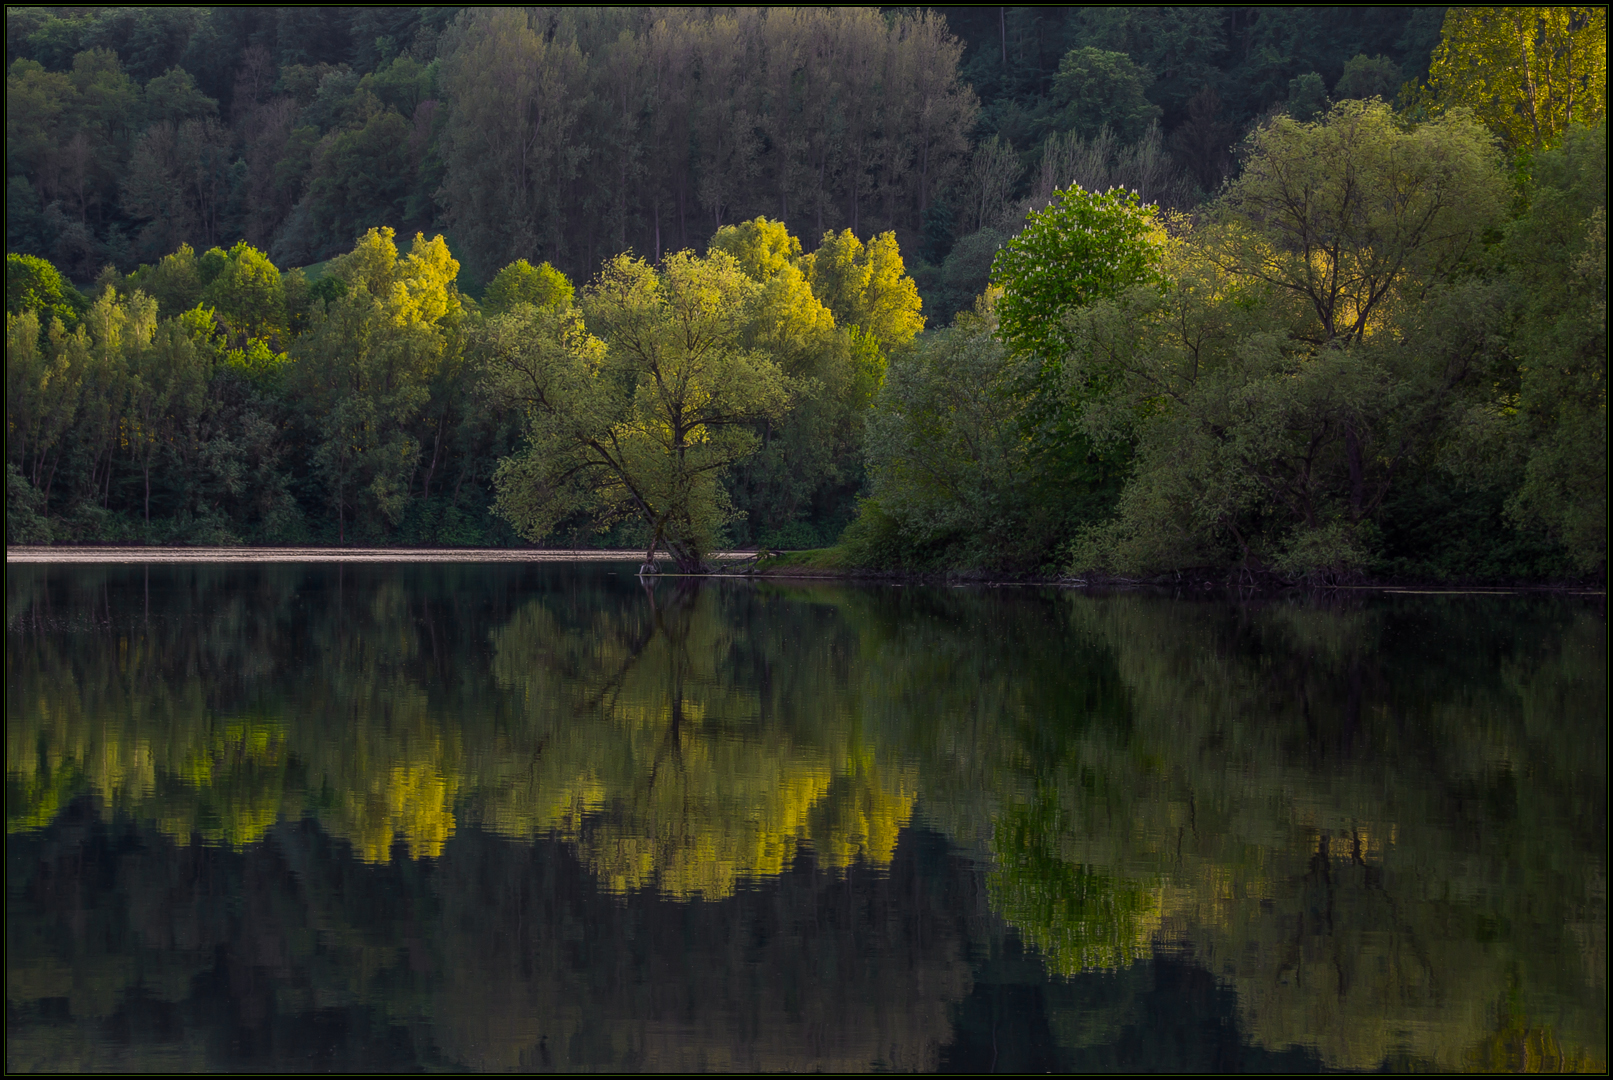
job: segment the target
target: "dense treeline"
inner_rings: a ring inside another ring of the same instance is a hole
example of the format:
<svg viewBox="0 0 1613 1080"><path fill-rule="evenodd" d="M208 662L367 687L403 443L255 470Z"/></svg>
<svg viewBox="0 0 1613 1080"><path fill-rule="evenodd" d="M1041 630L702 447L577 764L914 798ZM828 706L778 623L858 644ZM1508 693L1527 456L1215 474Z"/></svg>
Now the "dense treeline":
<svg viewBox="0 0 1613 1080"><path fill-rule="evenodd" d="M1605 573L1607 532L1606 19L1599 9L1452 9L1425 85L1404 90L1397 110L1380 99L1330 101L1313 116L1291 108L1262 119L1239 145L1240 170L1189 215L1090 183L1063 189L993 256L992 285L973 313L895 358L868 427L869 494L842 554L855 563L914 567L996 566L1149 575L1205 567L1328 581L1355 575L1488 580Z"/></svg>
<svg viewBox="0 0 1613 1080"><path fill-rule="evenodd" d="M84 302L41 261L8 255L8 289L51 298L7 319L8 531L15 540L129 539L156 542L283 542L312 539L477 542L486 533L486 481L493 461L511 445L502 413L476 407L462 347L466 311L452 283L458 268L441 239L418 242L401 258L388 231L373 231L311 287L301 271L283 275L261 252L243 243L197 255L187 246ZM54 306L48 324L36 311Z"/></svg>
<svg viewBox="0 0 1613 1080"><path fill-rule="evenodd" d="M108 270L91 302L37 257L7 255L8 537L14 542L108 539L160 542L511 543L557 536L574 544L643 544L693 568L725 535L787 547L826 542L849 520L860 479L861 422L892 351L909 345L923 324L918 295L889 232L862 243L848 230L827 234L811 255L778 223L760 219L718 231L708 255L670 254L659 268L624 253L580 293L549 264L511 263L487 287L484 306L458 292L458 266L441 235L400 253L390 228L369 230L349 253L327 261L314 281L302 269L284 273L246 242L196 255L189 245L126 278Z"/></svg>
<svg viewBox="0 0 1613 1080"><path fill-rule="evenodd" d="M935 316L968 306L983 284L992 245L1022 199L1047 194L1078 142L1109 128L1126 145L1160 124L1151 166L1184 173L1179 198L1214 189L1233 164L1228 148L1248 123L1277 106L1314 111L1325 96L1387 96L1425 72L1443 9L949 9L946 14L847 9L537 9L464 13L455 8L132 8L16 8L7 14L7 250L43 256L83 283L109 262L125 273L188 242L198 251L246 240L284 266L303 266L341 252L371 226L445 234L475 289L514 258L550 262L579 280L622 249L650 257L702 244L718 227L766 214L805 238L848 227L861 238L894 229L904 250L935 265L918 274ZM1114 172L1122 145L1086 148L1088 172ZM945 267L955 242L992 227Z"/></svg>
<svg viewBox="0 0 1613 1080"><path fill-rule="evenodd" d="M689 567L722 541L790 547L829 543L862 508L848 557L876 565L1146 571L1235 562L1250 572L1492 578L1595 572L1605 559L1605 17L1589 9L1394 9L1372 15L1276 10L988 9L933 13L826 10L27 9L8 16L8 538L493 543L545 538L658 546ZM1319 186L1289 219L1284 184L1309 170ZM1080 195L1116 186L1136 192L1138 206ZM1045 282L1027 269L1043 254L1057 271ZM1091 226L1106 244L1066 243Z"/></svg>
<svg viewBox="0 0 1613 1080"><path fill-rule="evenodd" d="M1463 111L1405 128L1383 103L1342 103L1311 125L1281 118L1252 136L1245 171L1194 219L1162 217L1130 195L1066 192L1000 252L993 273L1005 291L895 360L868 426L871 496L848 541L860 561L901 565L1045 565L1136 574L1235 564L1244 573L1334 577L1363 572L1419 578L1505 578L1600 573L1606 559L1606 127L1576 128L1532 161L1533 179L1522 193L1510 185L1488 132Z"/></svg>
<svg viewBox="0 0 1613 1080"><path fill-rule="evenodd" d="M730 12L572 9L501 10L455 14L452 8L371 10L153 9L60 17L38 9L12 18L8 95L11 248L53 257L77 278L91 277L108 259L126 271L187 241L198 250L244 238L282 264L303 265L339 253L370 226L442 230L477 283L516 258L547 261L586 278L602 259L628 249L650 257L699 245L718 228L763 212L815 237L829 227L848 227L863 237L899 226L912 236L965 154L978 103L957 72L960 47L938 15L883 15L872 9L743 9ZM196 54L221 48L234 58L227 75ZM166 36L167 56L152 59L152 35ZM76 37L90 47L66 56L59 42Z"/></svg>

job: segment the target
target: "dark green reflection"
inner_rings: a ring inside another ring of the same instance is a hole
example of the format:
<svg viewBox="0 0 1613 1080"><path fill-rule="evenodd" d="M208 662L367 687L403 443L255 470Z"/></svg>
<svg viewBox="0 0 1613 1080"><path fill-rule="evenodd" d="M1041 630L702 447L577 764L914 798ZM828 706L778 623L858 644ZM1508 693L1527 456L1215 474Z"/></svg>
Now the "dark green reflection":
<svg viewBox="0 0 1613 1080"><path fill-rule="evenodd" d="M119 1017L137 1001L194 1001L224 942L251 938L237 911L177 920L165 907L213 873L229 903L266 913L276 1016L311 1015L332 1000L364 1005L380 1032L419 1023L409 1060L478 1066L864 1068L898 1045L903 1066L932 1067L978 996L975 927L1010 925L1071 988L1124 974L1164 950L1233 992L1240 1038L1275 1052L1299 1046L1328 1066L1478 1068L1526 1060L1595 1067L1606 1060L1606 636L1602 610L1562 600L1421 597L1244 606L1033 591L720 585L647 589L606 567L420 566L11 567L7 580L7 849L34 853L11 876L44 897L43 852L78 843L109 845L107 881L80 883L108 922L95 948L45 899L11 906L7 995L21 1017ZM1141 1006L1048 989L1045 1028L1064 1055L1120 1044L1147 1019ZM988 866L977 892L898 855L920 824ZM654 970L653 990L625 990L613 969ZM743 1009L711 988L753 980ZM773 904L765 935L734 914ZM24 1046L56 1029L41 1019L18 1027ZM845 1032L834 1046L796 1042L809 1030ZM635 1028L653 997L668 1028Z"/></svg>
<svg viewBox="0 0 1613 1080"><path fill-rule="evenodd" d="M1238 608L1127 597L1067 599L1071 636L1104 642L1127 690L1128 728L1095 728L1060 757L1041 757L996 815L992 894L1000 912L1047 952L1055 970L1115 967L1164 944L1192 956L1236 990L1247 1035L1265 1047L1314 1046L1330 1067L1375 1068L1389 1061L1463 1070L1506 1058L1496 1044L1553 1046L1557 1064L1598 1064L1606 1060L1606 733L1605 628L1602 613L1554 601L1424 598L1328 606L1294 603Z"/></svg>

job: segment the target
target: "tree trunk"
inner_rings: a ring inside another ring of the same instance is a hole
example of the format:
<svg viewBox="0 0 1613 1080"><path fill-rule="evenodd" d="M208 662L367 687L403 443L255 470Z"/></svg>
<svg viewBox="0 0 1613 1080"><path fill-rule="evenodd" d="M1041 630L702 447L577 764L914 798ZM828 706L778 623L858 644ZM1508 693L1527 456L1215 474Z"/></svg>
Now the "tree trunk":
<svg viewBox="0 0 1613 1080"><path fill-rule="evenodd" d="M674 561L680 573L687 574L703 574L707 569L705 562L697 550L687 543L674 540L665 544L669 554Z"/></svg>
<svg viewBox="0 0 1613 1080"><path fill-rule="evenodd" d="M429 498L429 490L437 462L442 440L442 431L446 417L446 412L439 418L434 445L433 457L427 471L423 488L422 499Z"/></svg>
<svg viewBox="0 0 1613 1080"><path fill-rule="evenodd" d="M826 167L827 152L820 157L820 162L818 170L816 198L816 212L817 234L820 238L824 232L823 219L823 194L824 174Z"/></svg>
<svg viewBox="0 0 1613 1080"><path fill-rule="evenodd" d="M1364 489L1364 469L1360 440L1353 424L1346 427L1345 438L1350 487L1349 502L1349 513L1351 524L1357 524L1361 520Z"/></svg>
<svg viewBox="0 0 1613 1080"><path fill-rule="evenodd" d="M684 186L679 187L677 201L679 219L680 249L688 249L687 210L687 198Z"/></svg>
<svg viewBox="0 0 1613 1080"><path fill-rule="evenodd" d="M859 207L860 169L860 156L856 156L851 178L851 229L853 234L860 237L859 226Z"/></svg>
<svg viewBox="0 0 1613 1080"><path fill-rule="evenodd" d="M61 454L59 449L57 453L52 461L50 470L46 476L44 491L44 506L47 516L50 500L50 496L52 488L55 471L60 462Z"/></svg>
<svg viewBox="0 0 1613 1080"><path fill-rule="evenodd" d="M656 523L646 550L645 558L639 569L639 576L659 574L659 567L655 558L655 553L660 544L665 521Z"/></svg>

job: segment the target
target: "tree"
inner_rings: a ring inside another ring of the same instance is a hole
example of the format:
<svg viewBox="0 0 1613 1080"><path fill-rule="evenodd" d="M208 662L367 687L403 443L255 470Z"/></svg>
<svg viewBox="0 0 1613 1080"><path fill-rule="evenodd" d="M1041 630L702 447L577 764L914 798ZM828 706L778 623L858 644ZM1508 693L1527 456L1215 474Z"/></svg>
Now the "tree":
<svg viewBox="0 0 1613 1080"><path fill-rule="evenodd" d="M1322 122L1306 125L1281 117L1254 135L1247 167L1219 203L1220 219L1266 238L1269 246L1240 244L1226 250L1234 273L1264 281L1301 299L1316 320L1304 333L1314 346L1363 341L1409 279L1435 280L1453 272L1475 253L1486 227L1501 210L1494 150L1482 130L1460 115L1405 131L1382 101L1345 101L1333 108Z"/></svg>
<svg viewBox="0 0 1613 1080"><path fill-rule="evenodd" d="M1527 215L1512 224L1506 243L1515 308L1521 317L1512 343L1518 366L1518 413L1528 455L1523 478L1510 506L1515 519L1544 521L1565 544L1581 572L1605 571L1607 543L1607 195L1606 120L1596 128L1571 128L1562 145L1538 158L1536 189Z"/></svg>
<svg viewBox="0 0 1613 1080"><path fill-rule="evenodd" d="M411 498L421 445L411 428L429 399L427 384L449 351L458 346L456 324L463 314L454 282L459 268L440 235L429 241L418 233L408 255L399 259L391 228L371 229L348 254L332 260L326 271L342 281L346 289L321 310L316 304L308 331L295 341L292 352L294 382L317 437L312 463L323 478L338 519L339 539L344 542L350 510L359 512L358 524L373 534L398 524Z"/></svg>
<svg viewBox="0 0 1613 1080"><path fill-rule="evenodd" d="M927 300L930 321L937 326L948 325L959 311L969 311L976 299L988 290L991 267L997 253L1009 239L1004 233L987 227L958 240L941 265L939 288L933 288Z"/></svg>
<svg viewBox="0 0 1613 1080"><path fill-rule="evenodd" d="M1428 87L1437 108L1468 107L1513 149L1537 151L1556 144L1572 123L1593 125L1607 115L1607 11L1604 7L1450 7L1429 72Z"/></svg>
<svg viewBox="0 0 1613 1080"><path fill-rule="evenodd" d="M719 251L703 259L684 252L669 257L659 270L626 254L608 261L578 310L522 306L489 322L484 346L494 365L495 392L527 414L527 444L523 451L501 462L496 477L498 511L529 539L541 539L570 513L587 510L601 523L636 516L649 530L646 563L664 548L683 572L697 572L730 513L721 474L755 450L759 441L748 425L785 414L790 400L789 383L773 357L744 346L741 338L760 289L731 257Z"/></svg>
<svg viewBox="0 0 1613 1080"><path fill-rule="evenodd" d="M159 322L150 343L135 352L130 367L130 400L128 434L131 450L140 467L143 484L143 509L146 525L150 526L152 469L160 452L191 436L185 422L201 411L208 375L205 356L200 355L185 326L176 318Z"/></svg>
<svg viewBox="0 0 1613 1080"><path fill-rule="evenodd" d="M1107 127L1088 140L1073 132L1052 136L1043 144L1040 174L1031 192L1030 209L1040 210L1048 206L1059 189L1074 185L1091 192L1106 191L1116 187L1133 191L1143 203L1175 208L1191 206L1199 201L1191 183L1166 153L1162 131L1157 123L1151 124L1135 142L1125 144Z"/></svg>
<svg viewBox="0 0 1613 1080"><path fill-rule="evenodd" d="M86 503L107 509L111 501L115 457L126 443L125 432L130 413L133 365L152 341L157 325L157 304L138 290L122 298L111 288L103 290L87 310L82 327L88 331L87 338L57 339L51 344L83 372L79 411L73 429L80 452L87 457L88 482L75 493Z"/></svg>
<svg viewBox="0 0 1613 1080"><path fill-rule="evenodd" d="M128 277L128 287L140 289L158 302L160 316L171 318L194 307L202 298L203 286L196 256L190 244L181 244L179 248L156 263L142 266Z"/></svg>
<svg viewBox="0 0 1613 1080"><path fill-rule="evenodd" d="M6 257L6 312L15 315L28 311L36 312L42 329L48 327L50 320L59 318L69 329L77 323L88 302L73 286L65 281L55 267L47 260L29 255L8 253Z"/></svg>
<svg viewBox="0 0 1613 1080"><path fill-rule="evenodd" d="M523 258L503 268L488 285L484 295L484 307L488 315L498 315L510 310L518 304L529 304L539 307L570 307L573 301L574 288L566 276L546 262L534 267Z"/></svg>
<svg viewBox="0 0 1613 1080"><path fill-rule="evenodd" d="M878 565L911 565L939 557L967 565L1000 565L1024 558L1029 473L1028 446L1022 432L1023 406L1015 394L1016 370L996 334L997 322L991 307L983 301L974 312L960 312L952 327L926 334L917 345L894 358L868 420L869 496L846 539L861 556Z"/></svg>
<svg viewBox="0 0 1613 1080"><path fill-rule="evenodd" d="M287 334L284 289L280 272L264 253L241 240L229 251L227 263L202 292L202 300L213 308L233 347L244 348L249 338L284 344Z"/></svg>
<svg viewBox="0 0 1613 1080"><path fill-rule="evenodd" d="M825 233L817 251L804 259L813 293L833 312L837 326L857 326L875 338L886 351L909 343L923 327L922 302L912 278L907 276L894 232L874 236L866 246L848 229L837 234Z"/></svg>
<svg viewBox="0 0 1613 1080"><path fill-rule="evenodd" d="M309 227L324 241L314 249L318 255L328 254L347 238L384 224L400 228L406 224L406 204L415 180L415 160L412 125L390 107L384 109L368 91L360 91L354 96L365 98L370 114L360 123L329 132L314 147L310 156L306 190L295 212L307 215Z"/></svg>
<svg viewBox="0 0 1613 1080"><path fill-rule="evenodd" d="M177 123L162 121L151 126L136 143L122 185L122 205L129 214L148 221L140 242L151 252L172 251L187 241L209 246L222 240L226 225L223 219L233 182L230 132L215 120L208 118Z"/></svg>
<svg viewBox="0 0 1613 1080"><path fill-rule="evenodd" d="M1213 194L1232 171L1233 164L1231 150L1237 128L1221 114L1221 99L1212 85L1207 83L1186 103L1187 118L1171 132L1168 142L1173 154L1193 176L1202 191Z"/></svg>
<svg viewBox="0 0 1613 1080"><path fill-rule="evenodd" d="M450 102L450 115L442 137L446 170L442 191L449 219L474 273L482 280L514 259L540 253L559 254L563 232L561 195L586 154L572 137L582 98L585 61L575 43L534 30L525 11L506 9L485 12L462 11L443 42L442 84Z"/></svg>
<svg viewBox="0 0 1613 1080"><path fill-rule="evenodd" d="M636 207L636 191L642 178L644 146L642 132L646 100L645 42L625 28L614 42L609 42L601 52L599 62L591 66L590 74L594 82L593 102L603 119L598 129L601 133L603 170L594 177L604 189L599 193L609 207L609 214L615 225L612 240L619 251L629 248L629 223Z"/></svg>
<svg viewBox="0 0 1613 1080"><path fill-rule="evenodd" d="M721 227L747 193L757 166L755 81L753 72L760 61L756 11L730 13L718 10L699 26L695 60L699 73L693 109L693 141L697 148L695 164L697 198L716 229Z"/></svg>
<svg viewBox="0 0 1613 1080"><path fill-rule="evenodd" d="M1287 98L1283 107L1286 114L1293 119L1302 122L1311 121L1327 109L1326 84L1317 72L1307 72L1290 80Z"/></svg>
<svg viewBox="0 0 1613 1080"><path fill-rule="evenodd" d="M1497 288L1471 271L1504 210L1504 185L1491 138L1471 117L1459 113L1406 131L1382 101L1339 103L1315 125L1280 117L1254 135L1250 160L1203 225L1166 246L1165 288L1149 284L1115 295L1065 323L1076 339L1067 355L1066 388L1082 429L1100 442L1136 436L1138 463L1104 543L1081 550L1077 561L1143 570L1225 562L1229 551L1247 567L1275 566L1297 575L1358 571L1373 556L1372 525L1389 490L1460 424L1466 394L1477 393L1499 343Z"/></svg>
<svg viewBox="0 0 1613 1080"><path fill-rule="evenodd" d="M47 188L45 172L53 155L72 138L73 130L73 112L77 91L67 75L58 71L48 71L37 61L19 58L8 68L6 84L6 155L8 175L33 176L36 185Z"/></svg>
<svg viewBox="0 0 1613 1080"><path fill-rule="evenodd" d="M190 73L179 67L173 67L163 74L150 80L143 89L147 122L166 122L181 123L187 120L217 118L218 114L217 102L200 91Z"/></svg>
<svg viewBox="0 0 1613 1080"><path fill-rule="evenodd" d="M1056 367L1072 346L1064 318L1079 308L1114 295L1131 286L1157 280L1156 262L1165 237L1152 208L1143 206L1135 193L1112 189L1102 195L1073 185L1055 193L1054 203L1031 217L1025 228L994 257L991 282L1004 291L996 306L1002 339L1019 355L1035 357L1041 365Z"/></svg>
<svg viewBox="0 0 1613 1080"><path fill-rule="evenodd" d="M760 218L718 230L710 242L710 249L728 254L746 275L762 287L751 311L747 340L776 358L791 376L808 375L814 363L806 354L823 348L825 339L836 327L835 317L813 288L802 266L810 265L797 238L789 234L784 222ZM857 301L871 309L881 303L879 299ZM863 293L877 291L869 284L863 284Z"/></svg>
<svg viewBox="0 0 1613 1080"><path fill-rule="evenodd" d="M1099 196L1074 187L1056 193L1055 203L1031 216L1026 227L995 254L990 283L1003 292L994 302L998 337L1006 347L1008 362L1001 391L1011 396L1020 437L1025 441L1025 494L1020 501L1021 559L1044 558L1077 528L1106 513L1120 478L1123 448L1105 455L1075 424L1074 398L1066 391L1064 370L1078 344L1069 333L1072 318L1083 308L1133 285L1158 282L1157 260L1164 235L1153 208L1142 206L1135 193L1114 191Z"/></svg>
<svg viewBox="0 0 1613 1080"><path fill-rule="evenodd" d="M1400 87L1401 78L1398 66L1387 56L1358 54L1345 63L1343 71L1335 85L1333 95L1337 100L1379 98L1391 100Z"/></svg>
<svg viewBox="0 0 1613 1080"><path fill-rule="evenodd" d="M965 190L967 194L965 222L972 222L971 232L992 226L1001 227L1013 215L1014 209L1009 201L1015 185L1023 171L1011 144L994 135L976 146L965 180Z"/></svg>
<svg viewBox="0 0 1613 1080"><path fill-rule="evenodd" d="M1222 82L1225 61L1244 49L1228 49L1229 30L1240 38L1248 34L1248 20L1259 20L1265 13L1238 14L1229 19L1227 9L1192 7L1090 7L1071 9L1067 31L1072 41L1125 56L1149 75L1146 85L1148 100L1163 107L1165 120L1173 124L1181 117L1189 101L1205 86Z"/></svg>
<svg viewBox="0 0 1613 1080"><path fill-rule="evenodd" d="M1064 108L1059 121L1063 128L1089 138L1106 126L1114 129L1121 138L1129 141L1137 138L1162 115L1162 110L1146 98L1145 92L1152 81L1150 73L1123 53L1085 47L1072 50L1063 57L1053 81L1053 99Z"/></svg>
<svg viewBox="0 0 1613 1080"><path fill-rule="evenodd" d="M800 520L811 507L820 521L836 518L847 505L857 474L862 417L884 368L876 339L855 327L837 327L833 314L815 294L802 268L806 263L800 244L782 222L758 218L719 230L711 241L711 250L728 253L760 288L743 341L775 358L786 375L795 381L795 405L782 421L765 420L755 426L761 448L731 471L729 487L752 542L773 546L816 546L828 539Z"/></svg>
<svg viewBox="0 0 1613 1080"><path fill-rule="evenodd" d="M818 32L830 34L835 49L828 56L811 48L811 37L806 42L809 52L817 52L826 66L832 65L838 116L823 116L823 124L838 130L841 162L842 204L849 204L849 226L855 234L861 232L864 201L878 189L877 176L887 165L893 145L881 122L891 103L891 88L881 85L882 63L891 45L890 32L876 9L840 7L804 12L825 22ZM962 110L970 109L972 102L954 97L941 99L946 105ZM786 128L797 118L786 115L778 118ZM773 76L778 79L787 73L788 65L779 65L786 69ZM770 25L779 9L769 10Z"/></svg>
<svg viewBox="0 0 1613 1080"><path fill-rule="evenodd" d="M918 231L936 193L941 190L969 146L965 136L978 112L978 102L971 88L960 79L957 67L964 47L948 30L943 16L924 10L899 15L890 28L883 82L887 94L883 126L891 143L884 158L885 172L882 181L888 198L901 195L902 209L888 204L886 219Z"/></svg>
<svg viewBox="0 0 1613 1080"><path fill-rule="evenodd" d="M20 314L7 313L5 354L6 448L8 466L16 466L33 488L43 493L42 510L48 509L48 497L63 448L61 442L70 429L78 406L84 366L73 362L88 349L82 327L71 340L81 348L70 350L62 347L67 336L59 319L53 319L46 339L41 342L40 317L34 310L25 310Z"/></svg>

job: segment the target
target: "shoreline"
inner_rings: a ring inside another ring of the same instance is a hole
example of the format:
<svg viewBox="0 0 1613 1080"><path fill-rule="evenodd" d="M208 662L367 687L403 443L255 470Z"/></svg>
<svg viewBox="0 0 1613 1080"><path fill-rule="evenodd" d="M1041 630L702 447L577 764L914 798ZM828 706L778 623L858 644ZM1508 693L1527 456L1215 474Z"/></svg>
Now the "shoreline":
<svg viewBox="0 0 1613 1080"><path fill-rule="evenodd" d="M1606 589L1577 583L1522 583L1490 585L1368 581L1307 589L1303 586L1253 587L1209 580L1194 584L1170 580L1099 579L898 571L799 565L784 552L784 565L757 566L758 551L716 551L710 556L718 565L704 574L682 574L670 569L655 576L667 578L713 578L808 582L854 582L955 587L1054 587L1101 591L1168 590L1174 593L1205 594L1235 590L1269 594L1294 590L1313 592L1380 592L1407 595L1509 595L1533 593L1605 597ZM257 563L399 563L642 562L643 550L612 549L426 548L326 547L303 545L280 547L185 547L180 546L104 545L14 545L6 548L6 564Z"/></svg>
<svg viewBox="0 0 1613 1080"><path fill-rule="evenodd" d="M280 547L192 547L120 545L15 545L6 549L6 563L15 563L302 562L532 562L643 561L643 550L607 549L432 548L322 547L307 545ZM755 552L714 552L712 558L737 561L755 558Z"/></svg>

